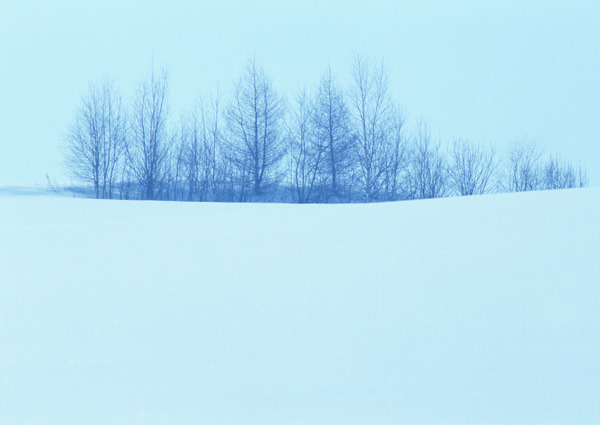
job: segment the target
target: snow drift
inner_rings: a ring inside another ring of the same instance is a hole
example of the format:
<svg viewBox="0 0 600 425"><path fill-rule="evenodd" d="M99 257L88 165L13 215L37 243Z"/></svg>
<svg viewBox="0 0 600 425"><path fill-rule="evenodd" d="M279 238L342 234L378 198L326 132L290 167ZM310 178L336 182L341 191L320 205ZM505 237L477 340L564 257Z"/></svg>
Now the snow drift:
<svg viewBox="0 0 600 425"><path fill-rule="evenodd" d="M37 196L0 197L0 424L600 424L600 189L586 189L364 205L207 204L103 201Z"/></svg>

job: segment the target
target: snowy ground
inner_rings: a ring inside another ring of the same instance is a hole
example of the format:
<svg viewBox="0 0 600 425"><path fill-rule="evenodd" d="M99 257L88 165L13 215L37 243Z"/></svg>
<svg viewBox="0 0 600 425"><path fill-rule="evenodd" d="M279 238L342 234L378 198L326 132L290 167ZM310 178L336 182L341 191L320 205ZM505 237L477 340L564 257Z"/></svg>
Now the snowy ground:
<svg viewBox="0 0 600 425"><path fill-rule="evenodd" d="M367 205L200 204L85 200L53 196L0 195L0 424L217 424L444 424L600 424L600 188Z"/></svg>

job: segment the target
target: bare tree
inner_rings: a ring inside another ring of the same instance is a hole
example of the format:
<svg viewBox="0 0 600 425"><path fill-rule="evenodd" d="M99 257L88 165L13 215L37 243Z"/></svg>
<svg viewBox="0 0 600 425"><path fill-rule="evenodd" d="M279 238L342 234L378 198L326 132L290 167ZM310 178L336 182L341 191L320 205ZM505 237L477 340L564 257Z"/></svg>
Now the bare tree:
<svg viewBox="0 0 600 425"><path fill-rule="evenodd" d="M406 197L405 188L408 157L409 152L407 139L404 135L404 119L402 114L397 110L393 117L391 130L388 141L385 146L385 157L384 188L385 200L390 201L395 201Z"/></svg>
<svg viewBox="0 0 600 425"><path fill-rule="evenodd" d="M237 184L241 201L266 195L267 189L275 185L280 179L280 173L279 164L285 153L284 139L281 130L281 122L284 116L284 101L274 90L271 82L254 58L249 62L236 87L233 100L226 112L230 141L229 148L229 157L236 170Z"/></svg>
<svg viewBox="0 0 600 425"><path fill-rule="evenodd" d="M125 116L121 103L121 99L112 82L107 79L99 84L91 84L71 127L68 138L66 157L70 174L77 179L92 184L96 198L111 198L119 166L124 152L126 132Z"/></svg>
<svg viewBox="0 0 600 425"><path fill-rule="evenodd" d="M212 201L227 200L227 164L225 160L224 149L224 141L222 133L223 122L222 124L221 100L219 91L211 97L208 107L203 102L202 107L203 138L206 162L205 173L207 179Z"/></svg>
<svg viewBox="0 0 600 425"><path fill-rule="evenodd" d="M544 189L558 189L582 187L586 187L588 182L586 172L580 166L576 168L571 164L554 157L551 157L543 166L541 172L542 185Z"/></svg>
<svg viewBox="0 0 600 425"><path fill-rule="evenodd" d="M170 152L170 145L172 141L167 132L167 122L168 112L167 101L168 79L166 71L157 76L152 69L148 78L140 84L134 99L131 118L131 128L132 136L127 151L132 170L140 186L141 198L149 200L158 199L161 195L160 191L163 181Z"/></svg>
<svg viewBox="0 0 600 425"><path fill-rule="evenodd" d="M131 163L126 157L121 163L118 171L119 175L118 190L118 195L119 199L123 199L127 200L133 198L134 175Z"/></svg>
<svg viewBox="0 0 600 425"><path fill-rule="evenodd" d="M408 169L409 178L408 189L408 198L424 199L441 197L446 196L448 190L447 167L445 158L441 151L439 144L432 144L430 132L426 124L420 120L413 140L413 144L410 161Z"/></svg>
<svg viewBox="0 0 600 425"><path fill-rule="evenodd" d="M455 193L462 196L488 193L494 190L493 176L497 167L497 162L495 158L495 151L491 148L487 150L468 141L462 140L456 140L453 145L451 155L451 162L449 166L449 177L452 188Z"/></svg>
<svg viewBox="0 0 600 425"><path fill-rule="evenodd" d="M288 132L289 147L288 154L288 160L289 176L293 199L299 203L306 203L315 200L315 186L318 178L321 174L326 158L327 147L324 138L319 137L314 124L315 104L308 98L306 91L302 91L297 98ZM320 182L321 187L325 182Z"/></svg>
<svg viewBox="0 0 600 425"><path fill-rule="evenodd" d="M504 186L505 190L513 192L539 190L558 189L582 187L586 186L588 182L586 171L581 166L575 167L571 164L554 157L550 157L543 163L541 159L543 151L532 143L520 143L514 145L509 153L507 170Z"/></svg>
<svg viewBox="0 0 600 425"><path fill-rule="evenodd" d="M373 67L361 57L355 57L352 74L353 78L350 94L353 111L353 127L354 147L358 165L361 185L365 201L370 202L377 199L383 184L383 178L386 170L385 151L386 144L389 143L390 131L393 124L393 108L387 92L388 88L388 82L382 66L378 67Z"/></svg>
<svg viewBox="0 0 600 425"><path fill-rule="evenodd" d="M180 132L174 132L169 135L169 147L163 170L163 176L159 182L156 195L156 199L180 201L184 199L185 184L184 177L184 167L186 152L186 138L185 129L182 125Z"/></svg>
<svg viewBox="0 0 600 425"><path fill-rule="evenodd" d="M223 187L225 179L222 146L220 107L220 99L218 95L206 103L200 98L194 110L188 117L182 131L184 135L184 174L188 192L187 201L222 200L223 194Z"/></svg>
<svg viewBox="0 0 600 425"><path fill-rule="evenodd" d="M506 191L511 192L516 192L538 190L542 189L542 178L540 174L539 161L542 155L542 150L532 143L518 143L513 145L508 158L507 174L504 186Z"/></svg>
<svg viewBox="0 0 600 425"><path fill-rule="evenodd" d="M208 182L206 174L207 163L208 161L206 147L206 133L203 104L200 103L197 108L189 117L182 130L183 142L186 154L184 162L185 166L185 176L187 184L187 201L204 201L208 188Z"/></svg>
<svg viewBox="0 0 600 425"><path fill-rule="evenodd" d="M344 187L348 183L346 174L352 162L351 142L349 114L342 92L338 87L330 68L322 78L319 87L313 115L314 127L319 146L325 147L323 163L319 170L322 190L329 186L328 192L324 199L340 200Z"/></svg>

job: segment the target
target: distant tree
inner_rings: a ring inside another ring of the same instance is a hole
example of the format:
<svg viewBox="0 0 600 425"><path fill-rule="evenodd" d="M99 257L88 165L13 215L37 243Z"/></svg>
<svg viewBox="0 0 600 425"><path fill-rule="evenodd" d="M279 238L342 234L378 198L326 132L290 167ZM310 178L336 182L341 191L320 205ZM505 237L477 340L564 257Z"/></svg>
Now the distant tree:
<svg viewBox="0 0 600 425"><path fill-rule="evenodd" d="M494 149L490 149L486 150L468 141L458 140L454 142L450 156L449 173L449 182L454 193L464 196L488 193L494 190L494 176L497 166Z"/></svg>
<svg viewBox="0 0 600 425"><path fill-rule="evenodd" d="M107 79L98 84L90 84L88 93L83 99L70 130L67 141L66 162L69 172L74 178L92 184L96 198L112 198L116 178L123 158L126 136L126 119L121 103L121 99L112 82Z"/></svg>
<svg viewBox="0 0 600 425"><path fill-rule="evenodd" d="M511 192L516 192L538 190L543 189L543 180L540 172L539 161L542 155L543 151L533 143L518 143L513 145L508 158L507 174L504 186L506 191Z"/></svg>
<svg viewBox="0 0 600 425"><path fill-rule="evenodd" d="M291 114L288 132L289 147L288 152L288 171L293 200L299 203L305 203L318 200L316 186L317 180L321 175L325 166L327 150L326 142L324 138L319 137L314 118L315 114L315 103L308 98L306 91L302 91L297 98L295 107ZM320 187L324 185L325 181L320 181Z"/></svg>
<svg viewBox="0 0 600 425"><path fill-rule="evenodd" d="M127 150L132 172L135 176L140 187L142 199L152 200L161 198L161 190L166 172L170 153L170 146L173 140L167 133L167 127L168 107L167 103L168 77L165 70L159 76L152 70L148 78L139 85L134 98L131 115L131 138Z"/></svg>
<svg viewBox="0 0 600 425"><path fill-rule="evenodd" d="M118 190L118 198L127 200L135 198L134 193L135 180L134 173L132 167L131 161L127 157L121 162L120 167L118 171L119 175Z"/></svg>
<svg viewBox="0 0 600 425"><path fill-rule="evenodd" d="M541 183L544 189L560 189L582 187L586 187L588 182L586 172L580 166L576 168L571 164L554 157L551 157L547 162L543 164L541 171Z"/></svg>
<svg viewBox="0 0 600 425"><path fill-rule="evenodd" d="M384 177L386 170L386 146L390 141L390 135L393 125L394 108L388 95L388 81L382 65L378 67L374 67L360 57L355 57L352 72L353 78L350 93L353 115L353 128L354 148L358 166L361 186L365 202L375 201L381 193L384 182Z"/></svg>
<svg viewBox="0 0 600 425"><path fill-rule="evenodd" d="M184 196L185 190L184 167L186 153L186 135L183 125L180 130L169 135L170 140L168 143L169 147L164 167L163 176L158 185L156 199L181 201L185 200Z"/></svg>
<svg viewBox="0 0 600 425"><path fill-rule="evenodd" d="M406 197L406 190L407 170L409 155L409 148L407 139L404 135L404 118L400 112L396 111L393 117L391 131L389 135L388 142L385 146L384 189L384 196L383 200L390 201L396 201Z"/></svg>
<svg viewBox="0 0 600 425"><path fill-rule="evenodd" d="M541 158L544 151L533 143L518 143L513 146L509 154L507 171L504 184L505 190L512 192L539 190L546 190L570 188L583 187L587 185L588 181L586 172L581 166L575 167L571 164L554 157L550 157L544 162Z"/></svg>
<svg viewBox="0 0 600 425"><path fill-rule="evenodd" d="M199 100L193 112L189 114L182 128L182 144L184 156L183 163L183 173L187 190L186 201L224 200L224 186L226 177L224 169L222 146L220 105L220 99L218 95L209 101Z"/></svg>
<svg viewBox="0 0 600 425"><path fill-rule="evenodd" d="M314 107L313 119L315 135L318 140L317 144L325 149L322 163L318 170L320 185L321 189L326 191L324 199L338 201L343 198L342 194L348 182L347 172L352 163L351 137L350 130L349 113L342 92L338 87L330 68L321 79Z"/></svg>
<svg viewBox="0 0 600 425"><path fill-rule="evenodd" d="M203 134L203 138L206 162L205 173L207 177L210 195L210 199L214 201L229 200L227 177L230 173L228 171L228 165L225 159L225 147L223 133L223 123L221 107L221 98L218 92L211 97L208 103L201 103L201 111Z"/></svg>
<svg viewBox="0 0 600 425"><path fill-rule="evenodd" d="M254 58L249 63L245 71L242 75L235 89L233 99L226 112L229 140L229 148L228 157L234 167L235 172L236 186L240 194L239 200L264 197L267 191L278 183L281 176L279 164L285 153L284 139L281 126L284 115L284 101L275 91L271 82Z"/></svg>
<svg viewBox="0 0 600 425"><path fill-rule="evenodd" d="M441 151L439 144L432 143L430 132L425 122L420 121L413 139L413 143L408 168L408 198L422 199L442 197L447 195L448 191L448 186L447 167L445 158Z"/></svg>
<svg viewBox="0 0 600 425"><path fill-rule="evenodd" d="M201 201L205 200L209 189L209 179L208 170L210 158L209 144L204 113L204 106L201 102L195 111L189 118L184 131L185 137L185 149L186 153L185 160L185 172L188 190L187 201Z"/></svg>

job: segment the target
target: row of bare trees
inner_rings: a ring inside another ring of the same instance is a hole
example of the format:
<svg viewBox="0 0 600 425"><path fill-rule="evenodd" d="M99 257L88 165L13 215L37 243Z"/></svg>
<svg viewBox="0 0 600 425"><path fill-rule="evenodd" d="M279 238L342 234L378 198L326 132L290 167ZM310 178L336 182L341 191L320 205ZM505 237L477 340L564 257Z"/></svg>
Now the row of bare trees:
<svg viewBox="0 0 600 425"><path fill-rule="evenodd" d="M90 86L73 121L65 147L66 162L72 177L91 186L94 197L156 200L215 201L358 202L388 201L490 193L579 187L588 184L584 170L553 157L544 161L542 152L536 145L527 143L516 144L508 154L501 157L493 150L468 141L456 140L448 150L433 139L425 122L420 121L410 135L406 130L403 114L388 93L388 80L383 68L358 57L354 59L349 87L342 87L331 70L326 71L314 92L304 90L290 104L277 92L272 82L256 60L250 60L226 102L218 95L201 101L174 126L169 109L168 74L151 72L139 86L130 102L123 102L113 83L107 80Z"/></svg>

